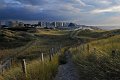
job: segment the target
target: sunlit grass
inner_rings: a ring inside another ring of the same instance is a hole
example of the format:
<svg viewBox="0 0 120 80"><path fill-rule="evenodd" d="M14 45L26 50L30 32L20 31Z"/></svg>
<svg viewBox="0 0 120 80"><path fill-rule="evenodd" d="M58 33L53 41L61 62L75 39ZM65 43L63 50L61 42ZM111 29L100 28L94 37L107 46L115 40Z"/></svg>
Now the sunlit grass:
<svg viewBox="0 0 120 80"><path fill-rule="evenodd" d="M120 35L116 35L118 36L114 36L109 38L93 41L89 43L79 46L76 48L71 48L71 50L74 54L74 55L73 59L77 66L78 67L81 78L83 78L85 80L119 80L120 78L120 74L119 76L120 72ZM115 52L113 55L112 51L116 51ZM89 44L89 49L87 48L88 46Z"/></svg>
<svg viewBox="0 0 120 80"><path fill-rule="evenodd" d="M47 29L49 30L38 30L38 31L37 35L38 34L51 35L64 35L69 33L69 31L65 30L51 30Z"/></svg>
<svg viewBox="0 0 120 80"><path fill-rule="evenodd" d="M54 77L57 72L58 66L58 55L55 55L52 60L53 61L49 61L49 56L47 59L46 57L44 61L39 60L41 59L35 60L27 64L27 80L53 80ZM24 76L22 72L22 68L20 66L18 67L12 68L12 69L4 73L3 76L0 77L4 79L2 80L24 80Z"/></svg>

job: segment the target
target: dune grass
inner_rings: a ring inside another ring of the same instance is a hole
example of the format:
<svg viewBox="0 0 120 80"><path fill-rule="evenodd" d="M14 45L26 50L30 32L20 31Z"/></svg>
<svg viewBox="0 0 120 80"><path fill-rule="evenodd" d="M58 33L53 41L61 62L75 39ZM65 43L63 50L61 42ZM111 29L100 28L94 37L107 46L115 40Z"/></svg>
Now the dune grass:
<svg viewBox="0 0 120 80"><path fill-rule="evenodd" d="M120 78L120 35L118 35L104 39L94 41L87 43L83 45L81 45L76 48L71 48L72 53L75 53L73 59L78 68L80 76L81 76L81 79L86 80L119 80ZM89 49L88 47L89 44Z"/></svg>
<svg viewBox="0 0 120 80"><path fill-rule="evenodd" d="M51 48L53 48L57 51L61 46L61 50L60 53L64 53L64 49L69 46L75 43L74 41L76 40L71 40L69 36L70 32L70 31L53 30L46 30L42 29L44 30L39 30L35 33L31 33L34 34L34 38L35 38L32 44L23 51L15 56L17 58L22 58L22 57L26 58L27 62L27 80L53 80L53 79L55 76L58 68L59 62L59 56L57 55L54 56L52 60L53 61L49 61L49 58L47 56L51 53L50 52ZM15 62L16 62L14 67L9 70L4 72L3 76L0 77L1 79L2 80L3 77L3 80L24 80L23 77L22 71L20 65L21 67L20 61L16 59ZM41 57L41 53L44 53L44 56L47 57L44 62L42 62L39 58ZM18 47L17 51L21 51L19 50L22 48ZM14 54L9 51L8 50L8 54L9 52L8 57L10 53L12 54ZM12 49L12 51L15 51L15 49ZM4 54L4 52L2 49L1 52L2 50ZM23 45L22 47L24 47Z"/></svg>
<svg viewBox="0 0 120 80"><path fill-rule="evenodd" d="M55 54L54 55L51 61L50 60L49 56L45 56L44 61L41 61L41 59L38 59L40 58L30 61L27 60L26 63L27 61L27 75L26 79L24 77L22 70L21 64L17 65L17 68L16 66L7 71L6 71L0 76L0 80L49 80L54 80L54 78L57 73L59 64L60 64L60 60L61 60L59 56L62 55L63 55L64 52L66 48L67 47L63 48L58 52Z"/></svg>
<svg viewBox="0 0 120 80"><path fill-rule="evenodd" d="M35 56L39 56L38 57L42 54L38 54L42 52L45 53L49 53L49 50L52 48L58 48L60 45L61 47L69 45L71 40L69 40L69 31L53 30L48 30L50 29L46 30L44 29L42 30L38 30L38 31L34 33L24 32L19 32L18 30L18 32L7 30L1 30L0 33L0 40L1 40L0 44L3 49L0 48L0 58L2 59L6 57L9 57L11 55L17 55L17 57L22 56L26 56L31 58L31 59L33 58L31 57L36 58ZM30 41L26 41L29 39L30 39ZM29 47L27 46L28 44L29 46ZM23 48L27 47L26 48L26 49ZM8 38L5 38L6 37ZM12 46L14 47L11 47Z"/></svg>
<svg viewBox="0 0 120 80"><path fill-rule="evenodd" d="M53 80L54 77L57 71L58 65L58 55L55 55L52 60L53 61L49 61L49 58L45 58L45 60L43 61L39 60L41 59L35 60L27 64L27 76L26 80ZM2 77L1 75L1 80L24 80L24 76L21 69L21 66L13 68L10 70L6 71L3 75Z"/></svg>

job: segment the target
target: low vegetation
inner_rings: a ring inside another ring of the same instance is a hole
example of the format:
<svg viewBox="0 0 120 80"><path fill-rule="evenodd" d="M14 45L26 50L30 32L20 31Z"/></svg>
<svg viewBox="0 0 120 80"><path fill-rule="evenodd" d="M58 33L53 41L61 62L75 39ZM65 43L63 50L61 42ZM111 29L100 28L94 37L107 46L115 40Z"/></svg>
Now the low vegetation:
<svg viewBox="0 0 120 80"><path fill-rule="evenodd" d="M87 42L100 39L111 37L115 35L119 35L120 34L120 30L119 29L117 30L106 31L104 30L89 30L85 29L87 30L78 30L73 32L74 39L75 38L79 39L83 42Z"/></svg>
<svg viewBox="0 0 120 80"><path fill-rule="evenodd" d="M103 33L95 37L96 39L96 40L88 42L86 42L86 43L70 49L73 54L74 52L74 56L73 59L79 71L79 76L80 74L81 79L86 80L119 80L120 78L120 30L111 30L113 31L109 31L99 32L96 34ZM85 32L81 34L78 35L81 37L81 35L83 36L82 34L84 34L84 36L89 36L87 37L93 38L93 35L97 35L95 34L91 34L91 32L87 32L86 34Z"/></svg>
<svg viewBox="0 0 120 80"><path fill-rule="evenodd" d="M64 53L64 51L70 47L70 50L73 54L73 60L76 65L80 75L81 79L86 80L119 80L120 78L120 30L105 31L101 30L92 31L90 30L80 30L74 31L60 30L40 29L42 30L37 30L37 32L29 33L31 32L19 32L7 30L8 31L1 31L0 36L0 40L1 40L0 44L2 44L2 42L9 43L2 46L0 48L1 57L6 57L12 55L16 57L15 60L15 64L11 69L6 71L0 76L0 80L24 80L24 77L21 68L20 60L17 59L24 58L25 58L27 62L27 80L53 80L57 72L58 66L66 63L66 58L64 54L55 54L51 61L49 57L48 57L51 52L51 49L54 49L54 53L56 53L60 49L59 53ZM45 58L44 62L40 60L41 54L41 53L43 53ZM21 45L17 45L13 44L16 42ZM10 44L14 45L11 47L12 46L7 47Z"/></svg>
<svg viewBox="0 0 120 80"><path fill-rule="evenodd" d="M30 33L24 32L20 31L22 32L18 32L9 30L0 30L0 49L10 49L22 46L26 45L26 43L34 39L34 38Z"/></svg>
<svg viewBox="0 0 120 80"><path fill-rule="evenodd" d="M25 76L27 76L26 80L53 80L54 77L57 72L58 64L58 55L55 55L52 60L53 61L49 61L49 58L47 58L43 61L39 60L41 59L35 60L27 64L27 75ZM3 74L4 75L0 77L3 78L0 80L24 80L25 79L24 76L23 71L22 73L21 67L16 67L12 68L11 70L9 70Z"/></svg>
<svg viewBox="0 0 120 80"><path fill-rule="evenodd" d="M56 52L60 49L61 50L60 53L64 53L65 48L75 43L75 40L71 40L69 35L70 33L70 31L52 30L46 29L42 29L44 30L39 30L36 32L31 34L35 38L23 46L18 47L13 49L9 49L8 51L8 55L9 57L11 53L13 55L12 51L16 52L15 51L15 50L19 52L20 53L14 53L15 59L14 67L9 70L4 72L3 74L4 75L0 77L4 79L2 80L23 80L24 78L21 68L20 60L18 59L25 58L27 61L27 79L30 80L53 80L58 69L58 65L61 64L61 60L58 55L55 54L55 55L52 60L53 61L48 61L50 60L49 57L48 57L51 52L52 47L54 50L55 51L51 53L58 53ZM41 53L43 53L45 58L46 59L42 62L40 59L41 57ZM7 50L8 49L3 49L5 50L0 50L4 53L7 53L3 51ZM6 54L3 56L7 56L7 54ZM61 55L64 56L64 54Z"/></svg>

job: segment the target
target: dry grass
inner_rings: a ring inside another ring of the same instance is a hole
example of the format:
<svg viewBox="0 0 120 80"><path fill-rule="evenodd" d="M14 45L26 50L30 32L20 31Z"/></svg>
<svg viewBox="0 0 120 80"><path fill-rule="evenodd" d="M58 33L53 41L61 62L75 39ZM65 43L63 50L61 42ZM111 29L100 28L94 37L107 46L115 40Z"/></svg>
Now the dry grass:
<svg viewBox="0 0 120 80"><path fill-rule="evenodd" d="M76 64L78 68L81 78L85 80L119 80L120 78L120 35L116 34L118 35L110 37L107 38L94 41L88 43L77 47L78 48L71 48L71 50L74 54L74 58L73 56L74 61ZM115 53L112 53L112 51L115 51ZM89 44L89 49L88 47Z"/></svg>
<svg viewBox="0 0 120 80"><path fill-rule="evenodd" d="M46 58L45 61L42 62L42 61L38 59L39 60L35 60L27 64L27 80L53 80L54 77L57 71L58 65L58 55L55 55L52 60L53 61L49 61L49 58ZM4 79L2 80L24 80L24 76L22 72L21 67L16 67L4 73L3 76L0 77Z"/></svg>
<svg viewBox="0 0 120 80"><path fill-rule="evenodd" d="M55 50L57 51L59 47L63 48L61 49L61 53L63 53L65 49L63 49L75 43L74 40L70 40L69 33L70 35L70 31L53 30L38 30L38 32L37 33L33 33L35 38L35 39L31 45L23 51L21 53L17 54L16 58L17 57L25 57L28 62L27 67L27 75L28 80L53 80L54 77L56 73L58 68L59 60L58 55L55 55L53 59L51 60L53 61L49 61L49 58L46 58L47 59L43 62L40 61L39 57L41 57L41 53L44 53L45 57L47 57L48 56L50 52L49 52L51 48L57 49ZM2 80L23 80L23 77L21 69L19 62L18 60L17 64L19 65L13 67L13 68L8 71L7 71L0 77L4 79ZM13 51L17 52L14 50L20 51L21 48L19 47L15 49L10 50L12 51L11 52L9 51L8 50L8 54L9 52L8 57L10 53L13 54L14 53L11 53ZM21 46L24 47L26 46ZM4 54L4 51L3 52Z"/></svg>

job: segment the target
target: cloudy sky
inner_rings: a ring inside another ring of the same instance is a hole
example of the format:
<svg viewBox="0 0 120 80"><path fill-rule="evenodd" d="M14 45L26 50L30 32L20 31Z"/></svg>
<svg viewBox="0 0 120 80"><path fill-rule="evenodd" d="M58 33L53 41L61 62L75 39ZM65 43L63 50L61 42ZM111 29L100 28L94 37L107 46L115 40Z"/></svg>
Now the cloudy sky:
<svg viewBox="0 0 120 80"><path fill-rule="evenodd" d="M35 20L52 21L71 21L76 22L81 24L94 25L104 25L119 26L120 24L120 0L0 0L0 19L3 20L29 20L33 21Z"/></svg>

